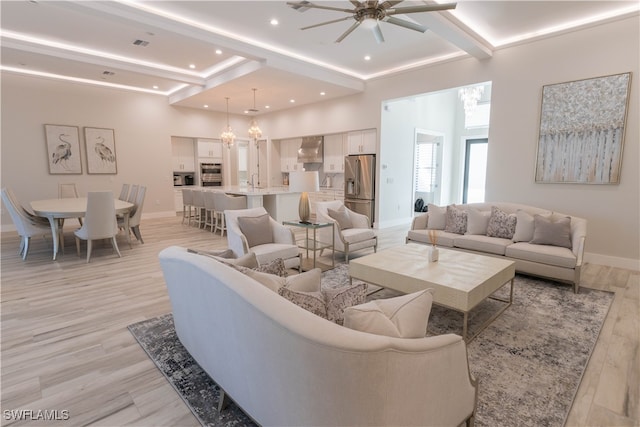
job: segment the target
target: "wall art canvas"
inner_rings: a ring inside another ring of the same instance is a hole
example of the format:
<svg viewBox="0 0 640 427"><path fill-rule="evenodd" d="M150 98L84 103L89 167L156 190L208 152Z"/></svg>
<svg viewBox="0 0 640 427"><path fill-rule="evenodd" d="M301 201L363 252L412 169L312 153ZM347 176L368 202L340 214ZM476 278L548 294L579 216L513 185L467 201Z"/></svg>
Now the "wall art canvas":
<svg viewBox="0 0 640 427"><path fill-rule="evenodd" d="M82 174L82 165L79 138L79 128L76 126L58 125L44 124L46 141L49 171L50 174Z"/></svg>
<svg viewBox="0 0 640 427"><path fill-rule="evenodd" d="M631 72L614 75L543 86L535 181L541 183L562 183L615 184L619 183L623 149L625 122L627 112Z"/></svg>
<svg viewBox="0 0 640 427"><path fill-rule="evenodd" d="M84 127L87 158L87 170L89 174L117 174L117 167L115 143L114 130L101 128Z"/></svg>

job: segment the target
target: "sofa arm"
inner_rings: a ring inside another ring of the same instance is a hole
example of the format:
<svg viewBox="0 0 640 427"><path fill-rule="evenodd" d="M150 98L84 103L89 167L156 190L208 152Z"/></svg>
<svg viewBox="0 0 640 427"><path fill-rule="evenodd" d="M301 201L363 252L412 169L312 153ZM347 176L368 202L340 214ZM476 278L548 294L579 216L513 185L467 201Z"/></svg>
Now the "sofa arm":
<svg viewBox="0 0 640 427"><path fill-rule="evenodd" d="M356 212L349 209L345 207L349 214L349 217L352 223L353 228L371 228L371 225L367 216Z"/></svg>
<svg viewBox="0 0 640 427"><path fill-rule="evenodd" d="M428 219L428 213L418 215L414 217L411 226L411 230L416 230L427 229Z"/></svg>

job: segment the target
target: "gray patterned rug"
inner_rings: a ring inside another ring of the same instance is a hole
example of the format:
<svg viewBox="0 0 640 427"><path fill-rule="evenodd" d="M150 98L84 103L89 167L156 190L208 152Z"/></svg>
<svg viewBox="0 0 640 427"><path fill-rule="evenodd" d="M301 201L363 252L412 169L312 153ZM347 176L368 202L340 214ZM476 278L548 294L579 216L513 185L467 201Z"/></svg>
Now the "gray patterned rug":
<svg viewBox="0 0 640 427"><path fill-rule="evenodd" d="M479 382L478 408L476 426L563 426L584 371L613 298L611 293L582 288L579 295L574 294L571 286L517 275L514 287L514 303L468 346L469 361L472 373ZM128 326L130 331L204 426L232 426L255 425L233 402L221 415L217 411L219 389L183 348L175 333L171 313ZM462 333L462 314L434 305L429 319L429 334ZM482 304L470 314L469 327L471 331L500 307L501 302L489 301ZM348 283L347 266L341 265L324 273L322 285L328 287L338 287ZM398 294L384 289L370 295L369 298L385 298ZM507 287L497 292L506 293Z"/></svg>

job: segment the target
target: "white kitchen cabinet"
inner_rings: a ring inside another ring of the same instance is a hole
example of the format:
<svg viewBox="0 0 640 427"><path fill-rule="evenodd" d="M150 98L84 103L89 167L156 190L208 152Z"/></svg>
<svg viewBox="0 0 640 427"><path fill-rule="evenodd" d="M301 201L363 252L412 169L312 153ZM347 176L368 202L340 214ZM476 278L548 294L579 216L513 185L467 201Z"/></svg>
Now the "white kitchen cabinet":
<svg viewBox="0 0 640 427"><path fill-rule="evenodd" d="M202 139L197 139L198 151L198 158L208 158L215 159L221 162L223 154L223 145L221 141L210 140Z"/></svg>
<svg viewBox="0 0 640 427"><path fill-rule="evenodd" d="M376 154L376 139L377 134L375 129L369 129L367 130L351 132L347 133L348 145L348 154Z"/></svg>
<svg viewBox="0 0 640 427"><path fill-rule="evenodd" d="M181 139L172 141L172 159L174 172L195 172L195 155L194 144L192 140L183 140Z"/></svg>
<svg viewBox="0 0 640 427"><path fill-rule="evenodd" d="M336 134L324 136L324 150L323 171L326 173L344 173L344 157L347 153L346 146L347 145L346 140L347 139L345 134Z"/></svg>
<svg viewBox="0 0 640 427"><path fill-rule="evenodd" d="M282 172L286 172L301 171L303 167L303 164L298 162L298 151L301 145L302 138L296 138L292 139L280 140L281 170Z"/></svg>

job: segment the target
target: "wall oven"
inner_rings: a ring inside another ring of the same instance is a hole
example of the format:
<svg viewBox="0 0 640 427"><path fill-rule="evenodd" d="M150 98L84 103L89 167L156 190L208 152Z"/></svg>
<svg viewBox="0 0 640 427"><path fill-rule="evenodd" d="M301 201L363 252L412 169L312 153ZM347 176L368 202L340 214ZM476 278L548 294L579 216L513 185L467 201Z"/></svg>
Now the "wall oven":
<svg viewBox="0 0 640 427"><path fill-rule="evenodd" d="M222 186L222 163L200 163L200 173L202 186Z"/></svg>

